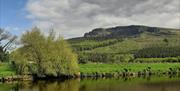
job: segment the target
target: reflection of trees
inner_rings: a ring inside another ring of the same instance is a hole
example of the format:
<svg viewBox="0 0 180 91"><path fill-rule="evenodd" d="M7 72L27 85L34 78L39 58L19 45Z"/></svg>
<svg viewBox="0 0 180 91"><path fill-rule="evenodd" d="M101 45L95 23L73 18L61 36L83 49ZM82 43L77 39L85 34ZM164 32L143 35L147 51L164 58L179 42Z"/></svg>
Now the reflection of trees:
<svg viewBox="0 0 180 91"><path fill-rule="evenodd" d="M16 86L17 85L12 82L10 82L2 83L0 81L0 91L19 91L15 89Z"/></svg>
<svg viewBox="0 0 180 91"><path fill-rule="evenodd" d="M4 89L1 91L162 91L162 88L167 91L179 91L180 87L180 82L172 81L172 83L170 78L169 81L165 82L164 79L165 78L159 78L158 76L158 80L157 82L157 78L151 78L151 82L148 82L147 79L141 78L136 78L129 80L128 79L125 83L124 79L96 79L98 80L92 79L85 79L80 82L77 80L56 81L48 81L28 82L19 83L13 90L4 90ZM2 87L1 85L0 87ZM162 81L159 81L160 80Z"/></svg>
<svg viewBox="0 0 180 91"><path fill-rule="evenodd" d="M77 80L67 80L65 81L47 81L49 82L45 81L40 81L31 83L25 82L21 83L16 86L13 91L15 90L16 91L22 90L23 91L79 91L79 81ZM20 89L17 89L18 88Z"/></svg>

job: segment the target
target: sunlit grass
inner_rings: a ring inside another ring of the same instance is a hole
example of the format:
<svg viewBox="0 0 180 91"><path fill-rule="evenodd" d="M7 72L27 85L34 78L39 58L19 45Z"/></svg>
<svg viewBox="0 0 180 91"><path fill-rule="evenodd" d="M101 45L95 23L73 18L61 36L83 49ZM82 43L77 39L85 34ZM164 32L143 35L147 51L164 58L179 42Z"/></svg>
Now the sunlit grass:
<svg viewBox="0 0 180 91"><path fill-rule="evenodd" d="M0 77L4 76L8 76L15 75L16 74L15 69L13 69L11 65L8 63L0 63Z"/></svg>
<svg viewBox="0 0 180 91"><path fill-rule="evenodd" d="M180 68L180 63L131 63L127 64L129 63L125 64L126 63L122 64L82 64L78 65L80 66L80 71L84 73L89 73L98 72L102 73L106 72L110 73L108 72L120 72L124 71L125 67L126 69L130 69L133 73L134 72L142 71L148 67L151 67L151 69L153 72L160 71L168 71L170 67L171 68Z"/></svg>

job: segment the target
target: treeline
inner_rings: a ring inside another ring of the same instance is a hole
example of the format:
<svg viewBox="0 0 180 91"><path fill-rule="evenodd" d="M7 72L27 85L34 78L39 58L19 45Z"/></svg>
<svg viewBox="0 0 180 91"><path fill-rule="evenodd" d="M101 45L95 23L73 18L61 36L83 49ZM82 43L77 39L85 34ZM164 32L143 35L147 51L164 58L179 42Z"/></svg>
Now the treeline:
<svg viewBox="0 0 180 91"><path fill-rule="evenodd" d="M123 39L125 37L115 37L111 36L113 37L80 37L68 39L68 42L73 43L79 43L83 41L86 41L91 40L99 42L107 40L109 40L113 39L111 40L115 39L119 40L117 39Z"/></svg>
<svg viewBox="0 0 180 91"><path fill-rule="evenodd" d="M78 59L79 63L97 62L102 63L122 63L126 62L143 63L152 63L167 62L171 63L176 62L180 62L180 47L176 46L178 47L156 47L144 48L135 52L134 54L126 53L125 54L119 53L104 53L88 52L78 52Z"/></svg>
<svg viewBox="0 0 180 91"><path fill-rule="evenodd" d="M137 58L134 60L132 61L135 63L176 63L180 62L180 56L176 57L172 57L160 58Z"/></svg>
<svg viewBox="0 0 180 91"><path fill-rule="evenodd" d="M157 58L136 58L135 59L134 54L126 54L110 53L79 53L78 56L78 62L81 64L94 62L92 63L175 63L180 62L180 56L175 57L171 57Z"/></svg>
<svg viewBox="0 0 180 91"><path fill-rule="evenodd" d="M100 42L102 41L97 41L90 43L92 44L87 45L88 43L88 42L87 40L87 44L83 44L79 43L80 44L75 44L73 45L72 43L72 46L75 51L83 51L92 50L96 48L108 46L112 45L118 42L123 41L122 39L111 39L113 40L104 41Z"/></svg>
<svg viewBox="0 0 180 91"><path fill-rule="evenodd" d="M156 47L144 48L136 52L134 56L136 57L134 58L160 58L171 57L175 57L180 56L180 47L178 46L176 47Z"/></svg>
<svg viewBox="0 0 180 91"><path fill-rule="evenodd" d="M133 60L134 58L132 54L125 54L111 53L78 53L78 59L79 63L86 63L90 62L103 63L120 63L129 62Z"/></svg>

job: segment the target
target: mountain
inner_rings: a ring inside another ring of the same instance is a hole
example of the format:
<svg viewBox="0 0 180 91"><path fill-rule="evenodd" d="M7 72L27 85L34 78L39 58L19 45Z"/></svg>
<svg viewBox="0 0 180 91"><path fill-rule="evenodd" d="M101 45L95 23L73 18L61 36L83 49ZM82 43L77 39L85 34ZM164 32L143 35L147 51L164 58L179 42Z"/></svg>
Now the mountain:
<svg viewBox="0 0 180 91"><path fill-rule="evenodd" d="M144 26L136 25L132 25L130 26L119 26L111 28L97 28L88 33L86 33L85 32L84 37L88 38L89 37L122 37L135 36L139 36L141 34L146 32L149 33L156 35L174 35L175 33L170 30L179 30L177 29L172 29L164 28L152 27Z"/></svg>
<svg viewBox="0 0 180 91"><path fill-rule="evenodd" d="M86 62L88 61L95 62L116 61L117 59L115 58L123 58L123 57L127 58L136 57L137 54L139 58L140 57L169 57L180 56L180 29L165 28L157 27L153 27L138 25L131 25L129 26L119 26L108 28L97 28L87 33L85 33L83 37L69 39L68 41L69 41L74 50L78 55L80 61Z"/></svg>

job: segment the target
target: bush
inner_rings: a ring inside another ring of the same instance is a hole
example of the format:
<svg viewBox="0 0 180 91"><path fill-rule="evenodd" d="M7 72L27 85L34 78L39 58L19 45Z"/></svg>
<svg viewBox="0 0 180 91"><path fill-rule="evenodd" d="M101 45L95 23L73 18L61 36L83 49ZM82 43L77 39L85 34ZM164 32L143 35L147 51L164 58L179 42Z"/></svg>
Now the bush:
<svg viewBox="0 0 180 91"><path fill-rule="evenodd" d="M77 74L78 72L77 56L72 51L68 43L61 38L60 37L58 38L55 37L55 33L53 31L47 36L43 35L38 28L34 28L33 30L24 34L21 39L22 45L22 46L11 54L12 59L15 61L16 67L19 74L25 74L29 73L27 72L27 68L29 72L38 76L39 77L49 76L53 76L70 75Z"/></svg>

